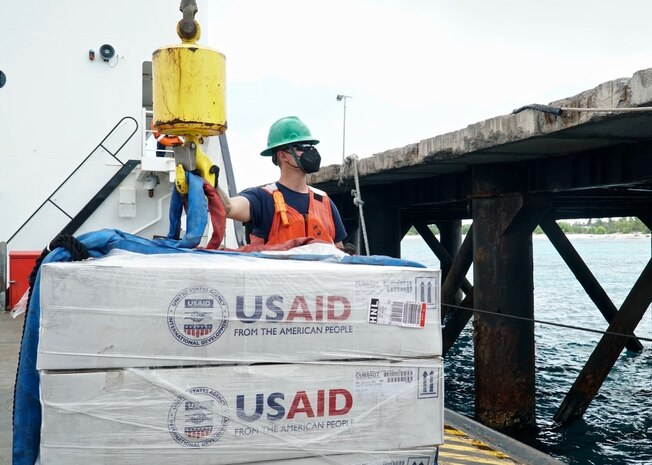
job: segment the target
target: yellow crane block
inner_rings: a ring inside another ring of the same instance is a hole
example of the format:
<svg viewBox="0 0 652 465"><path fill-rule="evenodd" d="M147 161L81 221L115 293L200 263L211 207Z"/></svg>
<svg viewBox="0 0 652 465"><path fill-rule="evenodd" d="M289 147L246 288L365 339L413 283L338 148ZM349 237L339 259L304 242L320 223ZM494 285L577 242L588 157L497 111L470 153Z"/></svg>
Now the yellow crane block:
<svg viewBox="0 0 652 465"><path fill-rule="evenodd" d="M152 57L153 79L154 125L159 132L174 135L191 135L212 136L224 133L227 127L225 104L225 86L226 76L224 55L217 51L194 43L182 43L182 44L159 48L154 52Z"/></svg>
<svg viewBox="0 0 652 465"><path fill-rule="evenodd" d="M225 98L226 92L225 57L220 52L197 44L201 34L201 29L194 17L197 11L196 0L182 0L180 10L183 14L183 19L176 25L181 44L161 47L152 54L153 82L153 128L161 133L183 137L184 143L182 147L175 147L175 160L177 164L175 184L179 193L188 194L188 188L185 175L186 171L197 172L213 186L217 186L216 177L218 169L200 149L199 138L223 134L227 128Z"/></svg>

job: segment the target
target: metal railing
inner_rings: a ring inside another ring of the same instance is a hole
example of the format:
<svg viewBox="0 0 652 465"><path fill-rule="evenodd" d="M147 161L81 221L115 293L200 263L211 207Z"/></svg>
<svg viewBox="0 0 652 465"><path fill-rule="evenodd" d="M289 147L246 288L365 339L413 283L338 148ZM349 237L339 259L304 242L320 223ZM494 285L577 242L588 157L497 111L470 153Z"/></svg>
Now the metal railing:
<svg viewBox="0 0 652 465"><path fill-rule="evenodd" d="M141 152L143 157L150 156L158 156L159 153L163 153L167 157L174 157L174 151L170 148L159 149L157 142L154 137L155 130L152 129L152 124L147 122L152 120L153 115L153 111L142 108L141 125ZM151 136L153 140L153 148L147 146Z"/></svg>
<svg viewBox="0 0 652 465"><path fill-rule="evenodd" d="M53 199L59 191L98 151L107 153L122 166L126 165L116 156L131 139L138 129L139 125L135 118L129 116L125 116L114 126L100 142L79 164L59 185L47 198L27 219L11 236L6 242L10 243L28 224L46 205L51 204L69 218L72 223L74 220L74 214L67 212L56 203ZM122 143L113 152L105 145L117 131L127 124L133 124L133 130L127 135Z"/></svg>

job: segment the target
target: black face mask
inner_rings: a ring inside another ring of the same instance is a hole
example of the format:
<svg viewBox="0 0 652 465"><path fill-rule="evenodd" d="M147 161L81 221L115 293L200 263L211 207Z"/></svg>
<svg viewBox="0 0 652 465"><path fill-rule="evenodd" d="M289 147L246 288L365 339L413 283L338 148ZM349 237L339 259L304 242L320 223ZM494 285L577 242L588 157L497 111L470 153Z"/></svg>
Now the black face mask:
<svg viewBox="0 0 652 465"><path fill-rule="evenodd" d="M319 153L316 148L312 146L307 150L303 151L302 156L298 157L294 148L291 145L290 149L293 157L298 166L303 172L307 174L314 173L319 171L321 161L321 157Z"/></svg>

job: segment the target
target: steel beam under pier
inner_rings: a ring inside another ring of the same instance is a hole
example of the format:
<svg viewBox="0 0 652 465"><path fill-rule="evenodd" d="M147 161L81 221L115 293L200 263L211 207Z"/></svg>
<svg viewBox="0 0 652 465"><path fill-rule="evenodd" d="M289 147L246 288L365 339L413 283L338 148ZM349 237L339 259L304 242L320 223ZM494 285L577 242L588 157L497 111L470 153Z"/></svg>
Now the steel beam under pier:
<svg viewBox="0 0 652 465"><path fill-rule="evenodd" d="M364 192L364 207L366 227L369 241L370 252L375 255L385 255L398 258L400 257L400 242L402 238L401 232L400 209L400 199L395 193L393 189L382 188L367 188Z"/></svg>
<svg viewBox="0 0 652 465"><path fill-rule="evenodd" d="M467 272L473 261L473 226L471 226L455 258L448 279L443 283L442 292L442 305L459 304L457 308L450 307L446 308L442 308L442 316L453 308L453 310L446 320L445 325L442 330L442 334L443 346L442 353L444 357L453 346L459 336L473 315L471 311L463 309L465 308L474 308L473 291L473 287L465 277ZM453 302L453 289L459 288L464 291L465 295L464 299L458 304L457 301Z"/></svg>
<svg viewBox="0 0 652 465"><path fill-rule="evenodd" d="M414 227L426 243L439 259L442 268L446 267L449 271L442 285L441 296L442 310L441 308L442 324L446 318L446 324L442 330L443 348L441 353L445 356L453 345L474 313L457 307L447 319L446 317L451 305L460 305L458 307L473 308L473 286L465 277L472 262L472 225L469 230L457 253L453 259L446 249L437 239L425 223L415 223ZM461 289L466 296L460 303L457 299Z"/></svg>
<svg viewBox="0 0 652 465"><path fill-rule="evenodd" d="M462 242L462 224L461 220L453 220L451 221L440 221L436 223L440 233L441 243L451 257L455 257L459 250ZM450 264L446 264L442 262L441 264L442 278L442 284L446 279L450 270ZM458 290L452 300L452 303L459 304L463 297L461 291Z"/></svg>
<svg viewBox="0 0 652 465"><path fill-rule="evenodd" d="M546 219L541 222L540 226L575 276L607 321L611 323L617 313L617 309L602 287L586 265L580 256L566 237L561 229L553 219ZM641 352L643 347L639 340L635 337L628 340L626 346L628 350L635 352Z"/></svg>
<svg viewBox="0 0 652 465"><path fill-rule="evenodd" d="M472 208L473 222L474 306L479 309L496 313L500 316L477 312L474 317L474 346L476 385L476 418L482 423L496 430L510 434L531 432L536 428L535 409L534 317L532 232L542 215L543 209L526 206L526 197L519 191L521 177L518 170L496 167L476 167L473 172L473 191ZM502 315L512 315L520 318L506 318Z"/></svg>
<svg viewBox="0 0 652 465"><path fill-rule="evenodd" d="M555 415L554 420L561 423L567 424L582 416L597 393L625 346L633 331L641 320L652 300L652 259L651 259L636 282L603 336L565 398Z"/></svg>

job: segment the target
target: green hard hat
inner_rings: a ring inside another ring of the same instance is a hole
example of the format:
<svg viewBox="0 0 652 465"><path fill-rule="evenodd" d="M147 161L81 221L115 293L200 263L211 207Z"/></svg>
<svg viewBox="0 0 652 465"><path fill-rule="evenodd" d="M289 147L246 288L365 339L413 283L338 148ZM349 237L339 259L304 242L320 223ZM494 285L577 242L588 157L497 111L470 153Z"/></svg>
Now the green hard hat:
<svg viewBox="0 0 652 465"><path fill-rule="evenodd" d="M313 138L309 129L297 116L289 116L280 119L273 123L270 128L268 136L267 147L260 155L265 156L272 156L275 151L274 149L296 143L318 144L320 142Z"/></svg>

